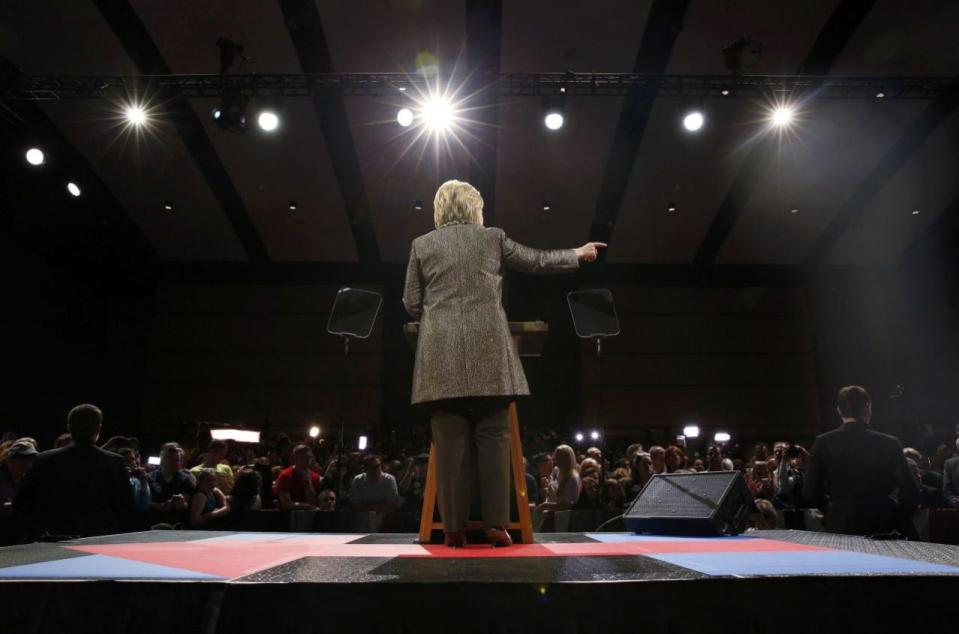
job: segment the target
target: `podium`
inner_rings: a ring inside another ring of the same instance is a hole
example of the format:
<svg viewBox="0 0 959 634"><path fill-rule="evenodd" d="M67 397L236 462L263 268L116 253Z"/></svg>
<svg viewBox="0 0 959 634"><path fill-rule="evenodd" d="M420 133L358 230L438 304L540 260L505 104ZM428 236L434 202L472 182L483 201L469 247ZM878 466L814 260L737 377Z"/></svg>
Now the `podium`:
<svg viewBox="0 0 959 634"><path fill-rule="evenodd" d="M506 528L520 531L522 543L533 543L532 524L527 493L517 410L515 400L509 404L508 417L510 440L511 468L517 508L518 521L508 523ZM437 487L435 468L435 445L431 442L420 524L419 539L420 543L430 543L433 530L442 530L444 524L433 521L435 509ZM540 355L548 332L548 325L540 320L531 322L509 322L510 330L515 344L521 357L535 357ZM419 330L419 323L406 323L403 328L404 335L415 351ZM484 529L482 522L470 521L466 525L467 530Z"/></svg>

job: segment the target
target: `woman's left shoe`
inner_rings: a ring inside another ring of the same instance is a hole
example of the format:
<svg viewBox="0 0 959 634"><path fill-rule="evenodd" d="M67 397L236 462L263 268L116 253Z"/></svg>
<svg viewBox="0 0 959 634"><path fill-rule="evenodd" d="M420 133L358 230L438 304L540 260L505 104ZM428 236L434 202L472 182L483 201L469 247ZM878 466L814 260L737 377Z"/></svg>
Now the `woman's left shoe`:
<svg viewBox="0 0 959 634"><path fill-rule="evenodd" d="M512 540L505 528L500 527L486 528L485 534L487 541L494 547L506 547L512 545Z"/></svg>

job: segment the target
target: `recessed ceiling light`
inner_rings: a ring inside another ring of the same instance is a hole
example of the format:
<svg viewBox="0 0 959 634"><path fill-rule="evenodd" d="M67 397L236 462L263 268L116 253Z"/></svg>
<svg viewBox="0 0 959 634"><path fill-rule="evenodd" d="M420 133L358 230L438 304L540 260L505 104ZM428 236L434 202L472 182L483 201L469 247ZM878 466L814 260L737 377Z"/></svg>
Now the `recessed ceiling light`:
<svg viewBox="0 0 959 634"><path fill-rule="evenodd" d="M397 89L401 92L405 92L407 89L406 87L402 87L402 86Z"/></svg>
<svg viewBox="0 0 959 634"><path fill-rule="evenodd" d="M676 212L678 208L677 208L676 204L672 203L668 203L667 208L667 212Z"/></svg>
<svg viewBox="0 0 959 634"><path fill-rule="evenodd" d="M920 210L918 208L911 210L911 215L918 215L920 214Z"/></svg>
<svg viewBox="0 0 959 634"><path fill-rule="evenodd" d="M289 210L294 211L297 209L297 203L295 200L291 200L288 206Z"/></svg>
<svg viewBox="0 0 959 634"><path fill-rule="evenodd" d="M26 153L26 159L29 164L36 166L42 165L45 159L43 151L37 148L30 148Z"/></svg>
<svg viewBox="0 0 959 634"><path fill-rule="evenodd" d="M798 208L792 208L789 210L791 214L795 214L799 212Z"/></svg>
<svg viewBox="0 0 959 634"><path fill-rule="evenodd" d="M550 203L546 202L544 202L542 207L544 211L550 211L551 207Z"/></svg>
<svg viewBox="0 0 959 634"><path fill-rule="evenodd" d="M163 208L167 211L171 211L173 210L173 206L172 202L166 200L163 204Z"/></svg>
<svg viewBox="0 0 959 634"><path fill-rule="evenodd" d="M423 207L422 201L418 200L414 202L413 206L415 211L422 211Z"/></svg>
<svg viewBox="0 0 959 634"><path fill-rule="evenodd" d="M876 96L877 99L882 99L886 97L886 93L883 91L878 91L875 96Z"/></svg>

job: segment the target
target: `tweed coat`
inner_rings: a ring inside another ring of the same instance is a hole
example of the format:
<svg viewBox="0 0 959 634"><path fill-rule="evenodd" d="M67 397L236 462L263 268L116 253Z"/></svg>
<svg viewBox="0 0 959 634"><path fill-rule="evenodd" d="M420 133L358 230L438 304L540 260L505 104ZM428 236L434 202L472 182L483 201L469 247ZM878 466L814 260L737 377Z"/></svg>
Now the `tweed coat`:
<svg viewBox="0 0 959 634"><path fill-rule="evenodd" d="M577 270L579 262L574 250L538 250L515 243L499 228L487 228L477 224L455 224L445 226L417 238L412 243L403 301L409 314L420 321L411 399L413 404L460 397L528 395L529 389L502 304L502 270L504 265L527 273L567 272Z"/></svg>

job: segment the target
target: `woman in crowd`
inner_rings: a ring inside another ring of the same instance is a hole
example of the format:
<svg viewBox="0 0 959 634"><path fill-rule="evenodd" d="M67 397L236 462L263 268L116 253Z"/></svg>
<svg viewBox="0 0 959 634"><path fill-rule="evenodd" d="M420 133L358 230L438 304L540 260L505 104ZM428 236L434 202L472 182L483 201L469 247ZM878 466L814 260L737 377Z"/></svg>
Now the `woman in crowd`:
<svg viewBox="0 0 959 634"><path fill-rule="evenodd" d="M217 477L216 471L211 468L205 468L199 474L196 486L196 491L190 502L189 523L191 527L202 527L217 518L229 514L230 506L224 494L216 487Z"/></svg>
<svg viewBox="0 0 959 634"><path fill-rule="evenodd" d="M237 471L232 491L228 501L230 509L238 511L257 510L262 509L262 500L259 492L262 487L262 476L251 466L246 466Z"/></svg>

